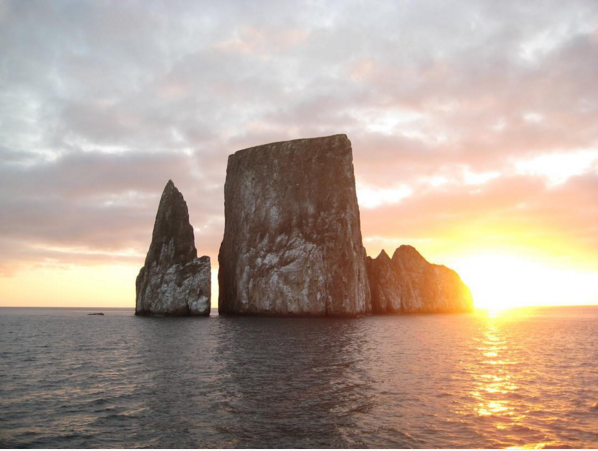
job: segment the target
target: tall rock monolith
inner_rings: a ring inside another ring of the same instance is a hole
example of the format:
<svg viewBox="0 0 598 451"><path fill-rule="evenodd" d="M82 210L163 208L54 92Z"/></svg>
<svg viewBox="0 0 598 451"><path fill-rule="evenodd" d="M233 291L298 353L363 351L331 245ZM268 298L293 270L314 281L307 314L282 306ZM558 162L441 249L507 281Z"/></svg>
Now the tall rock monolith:
<svg viewBox="0 0 598 451"><path fill-rule="evenodd" d="M305 316L358 316L367 313L369 305L369 290L356 193L351 144L345 134L326 137L273 143L241 150L229 156L225 187L225 231L219 254L219 313L225 315Z"/></svg>

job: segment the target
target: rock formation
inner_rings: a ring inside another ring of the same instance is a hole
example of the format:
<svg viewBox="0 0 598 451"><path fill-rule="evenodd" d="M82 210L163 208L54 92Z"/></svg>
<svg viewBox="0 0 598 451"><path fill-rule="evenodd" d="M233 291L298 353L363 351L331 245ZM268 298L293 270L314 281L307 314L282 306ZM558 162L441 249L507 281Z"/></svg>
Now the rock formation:
<svg viewBox="0 0 598 451"><path fill-rule="evenodd" d="M225 231L219 254L219 314L287 316L356 316L366 314L369 304L369 291L361 233L350 142L344 134L329 137L279 142L241 150L229 156L225 187Z"/></svg>
<svg viewBox="0 0 598 451"><path fill-rule="evenodd" d="M197 259L193 229L189 222L187 205L182 195L170 179L162 194L155 222L151 244L144 265L141 269L136 281L136 315L201 315L206 316L210 314L211 281L210 259L206 256Z"/></svg>
<svg viewBox="0 0 598 451"><path fill-rule="evenodd" d="M428 263L418 252L415 248L403 245L396 250L391 260L383 250L375 260L368 257L367 267L372 296L371 299L373 312L378 314L391 313L429 313L464 312L473 310L473 300L469 289L461 280L458 274L447 267Z"/></svg>
<svg viewBox="0 0 598 451"><path fill-rule="evenodd" d="M371 309L374 314L395 313L401 313L402 289L393 264L393 262L383 249L375 260L368 256L366 265L371 293Z"/></svg>

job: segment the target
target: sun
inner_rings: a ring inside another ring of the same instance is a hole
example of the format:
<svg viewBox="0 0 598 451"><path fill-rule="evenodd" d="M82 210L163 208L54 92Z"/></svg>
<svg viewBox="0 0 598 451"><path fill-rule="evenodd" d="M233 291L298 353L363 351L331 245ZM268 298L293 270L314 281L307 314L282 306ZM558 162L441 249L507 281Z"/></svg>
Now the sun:
<svg viewBox="0 0 598 451"><path fill-rule="evenodd" d="M542 262L526 256L496 253L490 253L470 256L461 260L455 266L464 281L471 289L476 308L496 310L533 306L577 305L595 303L598 296L596 273L587 273L550 267Z"/></svg>

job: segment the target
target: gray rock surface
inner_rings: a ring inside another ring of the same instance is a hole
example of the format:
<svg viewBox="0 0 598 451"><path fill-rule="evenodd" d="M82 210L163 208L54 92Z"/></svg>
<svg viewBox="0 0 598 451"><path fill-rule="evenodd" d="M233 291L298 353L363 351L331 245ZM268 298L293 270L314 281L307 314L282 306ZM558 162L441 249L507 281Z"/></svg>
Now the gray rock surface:
<svg viewBox="0 0 598 451"><path fill-rule="evenodd" d="M416 249L411 246L402 245L396 250L391 260L383 250L375 260L368 257L367 267L372 296L372 309L374 313L434 313L465 312L473 310L473 301L470 290L462 281L456 272L444 266L432 264L426 261Z"/></svg>
<svg viewBox="0 0 598 451"><path fill-rule="evenodd" d="M400 281L396 274L395 268L391 259L383 249L376 259L367 256L367 269L371 294L371 309L374 314L397 313L401 313L401 305L403 289L400 284Z"/></svg>
<svg viewBox="0 0 598 451"><path fill-rule="evenodd" d="M366 313L369 306L369 291L361 233L350 142L344 134L327 137L280 142L241 150L229 156L225 187L225 232L219 255L219 313L226 315L308 316L358 316Z"/></svg>
<svg viewBox="0 0 598 451"><path fill-rule="evenodd" d="M153 232L152 240L144 265L136 279L136 315L171 315L176 316L191 315L206 316L210 314L211 278L210 259L206 256L198 258L195 246L193 228L190 224L187 206L182 195L170 179L161 197Z"/></svg>

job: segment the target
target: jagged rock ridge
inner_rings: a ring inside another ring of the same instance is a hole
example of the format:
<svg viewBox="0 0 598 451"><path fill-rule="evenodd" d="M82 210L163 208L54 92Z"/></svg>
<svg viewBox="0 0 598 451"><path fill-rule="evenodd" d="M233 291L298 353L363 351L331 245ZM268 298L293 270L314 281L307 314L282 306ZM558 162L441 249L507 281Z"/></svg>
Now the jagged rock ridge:
<svg viewBox="0 0 598 451"><path fill-rule="evenodd" d="M369 289L365 265L365 251L362 241L350 142L345 134L328 137L298 140L268 144L239 151L229 157L225 187L225 232L219 255L219 314L290 316L355 316L365 314L369 306Z"/></svg>
<svg viewBox="0 0 598 451"><path fill-rule="evenodd" d="M206 316L210 314L211 280L210 259L206 255L198 259L194 239L193 228L190 223L187 205L182 195L170 179L162 194L156 218L150 247L144 265L141 269L136 281L136 315L191 315Z"/></svg>
<svg viewBox="0 0 598 451"><path fill-rule="evenodd" d="M444 266L432 264L426 261L416 249L411 246L404 245L397 248L391 260L384 250L376 259L368 257L367 262L368 275L371 289L372 312L380 314L391 313L430 313L465 312L473 310L473 301L470 290L462 281L456 272Z"/></svg>

